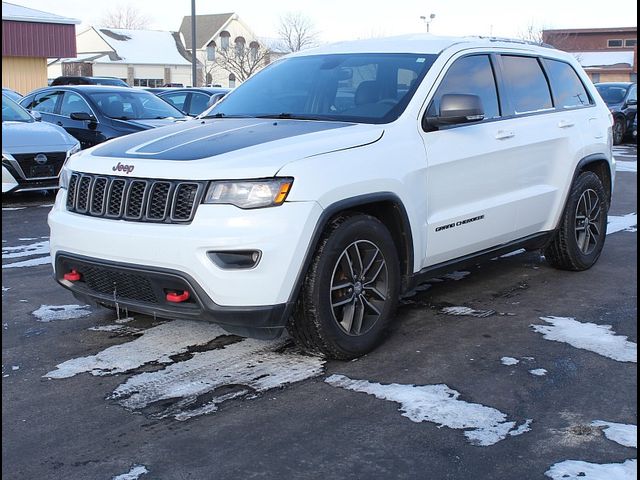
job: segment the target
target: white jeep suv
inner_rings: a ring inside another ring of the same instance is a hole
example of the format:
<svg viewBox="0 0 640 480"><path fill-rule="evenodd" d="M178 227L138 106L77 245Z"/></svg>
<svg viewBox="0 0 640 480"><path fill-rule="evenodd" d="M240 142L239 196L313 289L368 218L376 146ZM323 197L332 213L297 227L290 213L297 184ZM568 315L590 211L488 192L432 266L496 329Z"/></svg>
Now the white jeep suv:
<svg viewBox="0 0 640 480"><path fill-rule="evenodd" d="M611 115L596 90L573 56L548 47L488 38L450 38L416 35L335 44L293 54L273 63L237 88L199 119L118 138L72 156L61 175L61 189L49 217L52 256L57 280L81 299L162 317L213 321L235 334L273 339L286 329L302 347L345 360L368 352L378 344L393 317L398 298L420 282L463 264L519 248L540 249L554 267L581 271L595 264L603 247L615 170L612 156Z"/></svg>

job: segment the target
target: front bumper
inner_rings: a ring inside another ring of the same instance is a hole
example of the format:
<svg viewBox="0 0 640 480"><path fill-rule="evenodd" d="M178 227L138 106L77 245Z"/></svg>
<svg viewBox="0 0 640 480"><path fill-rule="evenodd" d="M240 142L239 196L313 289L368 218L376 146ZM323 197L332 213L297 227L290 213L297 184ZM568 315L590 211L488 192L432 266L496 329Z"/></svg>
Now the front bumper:
<svg viewBox="0 0 640 480"><path fill-rule="evenodd" d="M228 205L200 205L191 224L156 224L91 217L68 212L65 208L66 190L61 190L49 215L51 253L58 281L79 296L110 305L118 305L134 311L172 318L196 318L231 326L254 326L258 328L284 327L286 320L284 316L287 305L291 304L294 285L299 275L307 249L322 209L316 202L287 202L279 207L251 210L244 210ZM193 304L176 306L124 298L104 289L97 291L62 280L62 275L73 268L74 262L98 265L111 271L129 272L148 278L175 279L174 289L184 284L196 297ZM262 253L259 263L251 269L224 269L215 264L206 253L213 251L235 251L256 249Z"/></svg>

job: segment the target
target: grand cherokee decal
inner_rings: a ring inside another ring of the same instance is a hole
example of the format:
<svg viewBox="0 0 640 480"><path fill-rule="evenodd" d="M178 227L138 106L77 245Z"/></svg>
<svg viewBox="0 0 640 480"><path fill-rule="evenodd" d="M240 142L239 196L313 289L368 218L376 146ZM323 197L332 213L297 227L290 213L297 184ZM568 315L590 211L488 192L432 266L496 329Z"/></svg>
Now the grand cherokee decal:
<svg viewBox="0 0 640 480"><path fill-rule="evenodd" d="M456 222L443 225L436 227L435 231L438 232L449 229L459 226L484 219L484 215L485 214L481 215L462 220Z"/></svg>

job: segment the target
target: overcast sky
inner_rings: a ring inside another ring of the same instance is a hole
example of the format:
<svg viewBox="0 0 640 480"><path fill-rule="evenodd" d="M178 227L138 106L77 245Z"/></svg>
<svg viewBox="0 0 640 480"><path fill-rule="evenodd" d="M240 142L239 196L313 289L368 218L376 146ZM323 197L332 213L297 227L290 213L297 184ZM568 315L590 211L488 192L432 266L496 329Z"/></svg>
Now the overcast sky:
<svg viewBox="0 0 640 480"><path fill-rule="evenodd" d="M312 19L322 41L328 42L349 39L376 37L426 31L427 27L421 17L436 14L430 25L430 32L440 35L489 35L517 37L531 26L537 29L548 28L636 27L637 5L635 0L618 0L611 2L600 0L422 0L242 0L222 2L218 0L196 0L196 14L236 12L259 37L276 37L279 17L286 12L300 12ZM190 14L191 0L11 0L12 3L82 20L83 25L98 24L103 13L120 5L132 5L151 19L150 28L160 30L178 30L183 16Z"/></svg>

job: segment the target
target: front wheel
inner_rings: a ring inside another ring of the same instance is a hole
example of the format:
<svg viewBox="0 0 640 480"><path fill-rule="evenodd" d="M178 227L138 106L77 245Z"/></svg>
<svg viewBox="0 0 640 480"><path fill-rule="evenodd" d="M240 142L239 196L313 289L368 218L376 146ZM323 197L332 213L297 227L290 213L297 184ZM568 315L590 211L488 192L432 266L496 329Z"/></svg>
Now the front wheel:
<svg viewBox="0 0 640 480"><path fill-rule="evenodd" d="M606 236L608 204L604 187L599 177L592 172L588 171L580 174L572 186L560 224L559 228L551 242L544 250L544 254L549 264L556 268L577 271L589 269L597 260L603 248Z"/></svg>
<svg viewBox="0 0 640 480"><path fill-rule="evenodd" d="M381 341L397 306L400 281L400 272L398 256L394 242L387 228L376 217L360 214L341 216L332 221L320 242L308 272L293 316L288 326L289 332L299 345L308 351L319 352L334 359L351 359L362 355L374 349Z"/></svg>

